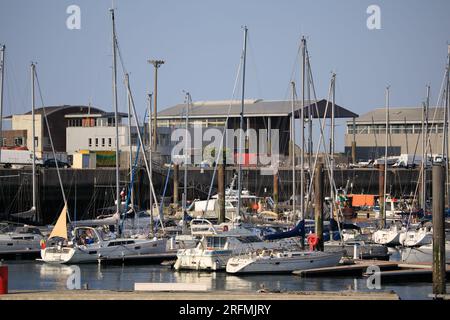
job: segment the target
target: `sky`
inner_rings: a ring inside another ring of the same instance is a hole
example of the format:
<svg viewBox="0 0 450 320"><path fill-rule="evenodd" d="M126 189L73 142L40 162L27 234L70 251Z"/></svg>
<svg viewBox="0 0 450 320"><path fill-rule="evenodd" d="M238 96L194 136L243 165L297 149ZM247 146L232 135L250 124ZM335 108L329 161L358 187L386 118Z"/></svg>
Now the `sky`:
<svg viewBox="0 0 450 320"><path fill-rule="evenodd" d="M239 95L233 89L242 50L244 24L249 30L246 83L246 99L288 100L291 80L299 83L300 68L298 50L301 37L306 36L318 98L326 98L332 71L337 74L336 103L359 114L384 106L384 90L387 85L391 86L391 106L419 106L425 98L427 84L431 85L431 102L436 101L444 73L447 54L447 43L450 39L450 0L398 0L394 1L370 0L318 0L314 1L266 0L167 0L161 1L127 0L114 0L117 36L125 68L130 74L131 85L139 113L144 113L147 93L153 91L153 67L146 62L150 59L162 59L167 62L158 70L158 109L163 109L185 101L183 90L190 92L194 101L215 100L228 100ZM113 5L111 0L0 0L0 44L6 44L4 114L21 113L31 110L30 87L30 61L37 62L37 72L45 105L61 105L90 104L112 111L111 24L109 9ZM67 29L66 22L70 15L65 11L71 5L80 6L80 29ZM379 5L381 29L371 30L367 27L369 5ZM123 75L119 62L119 109L126 111ZM344 149L343 121L338 121L336 151Z"/></svg>

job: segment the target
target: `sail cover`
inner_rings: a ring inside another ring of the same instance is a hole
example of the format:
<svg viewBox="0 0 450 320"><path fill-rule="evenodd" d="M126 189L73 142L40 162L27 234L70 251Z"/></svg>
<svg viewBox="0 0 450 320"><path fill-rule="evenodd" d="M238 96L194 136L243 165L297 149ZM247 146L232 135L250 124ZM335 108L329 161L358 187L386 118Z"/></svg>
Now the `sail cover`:
<svg viewBox="0 0 450 320"><path fill-rule="evenodd" d="M31 219L35 216L36 212L35 208L31 208L30 210L23 212L9 214L14 218L29 219Z"/></svg>
<svg viewBox="0 0 450 320"><path fill-rule="evenodd" d="M267 235L263 238L266 240L275 240L288 238L295 237L300 237L305 238L305 222L306 221L302 220L296 225L296 227L288 231L284 232L275 233Z"/></svg>
<svg viewBox="0 0 450 320"><path fill-rule="evenodd" d="M68 239L67 232L67 224L66 220L67 212L67 204L66 204L61 212L59 217L48 239L56 237L63 238L67 240Z"/></svg>

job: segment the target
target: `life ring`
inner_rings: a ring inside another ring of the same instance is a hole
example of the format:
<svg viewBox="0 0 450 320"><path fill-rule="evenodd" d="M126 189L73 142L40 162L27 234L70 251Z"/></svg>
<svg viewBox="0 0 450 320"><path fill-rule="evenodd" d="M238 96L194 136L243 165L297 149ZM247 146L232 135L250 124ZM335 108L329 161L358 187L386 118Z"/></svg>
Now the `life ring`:
<svg viewBox="0 0 450 320"><path fill-rule="evenodd" d="M319 242L319 239L317 235L313 233L314 234L309 234L307 238L307 241L310 247L311 252L318 244Z"/></svg>

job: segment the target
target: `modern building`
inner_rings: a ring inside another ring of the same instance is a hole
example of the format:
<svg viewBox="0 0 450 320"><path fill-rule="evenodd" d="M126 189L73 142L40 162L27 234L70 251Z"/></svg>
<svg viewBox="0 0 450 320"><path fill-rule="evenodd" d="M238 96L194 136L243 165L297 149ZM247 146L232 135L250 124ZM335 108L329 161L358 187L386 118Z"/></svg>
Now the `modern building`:
<svg viewBox="0 0 450 320"><path fill-rule="evenodd" d="M405 107L401 108L390 108L389 115L388 146L388 156L404 154L422 155L422 132L426 132L426 123L428 123L428 143L426 143L428 154L442 154L443 142L443 138L444 108L438 107L430 107L426 116L423 107ZM356 161L363 161L383 157L385 153L386 137L386 108L379 108L362 115L354 121L348 121L345 139L345 152L350 155L352 147L352 142L356 142Z"/></svg>
<svg viewBox="0 0 450 320"><path fill-rule="evenodd" d="M271 136L269 132L273 129L279 129L279 153L282 158L289 155L290 130L292 110L292 101L268 101L260 99L249 99L244 101L244 130L253 129L258 130L257 143L259 147L261 138L267 140L271 146ZM210 128L223 130L225 126L229 129L240 129L241 101L199 101L192 104L188 113L188 125L192 135L195 127L203 130ZM172 133L177 129L185 129L187 104L179 104L158 112L157 123L158 130L157 149L166 164L171 161L171 151L177 142L172 141ZM317 101L317 111L315 103L308 102L304 109L304 117L308 118L310 107L312 119L323 118L327 109L326 117L331 118L331 102L324 99ZM351 118L358 117L358 115L335 104L335 118ZM301 112L301 102L294 105L295 118L299 120ZM206 139L198 148L192 143L194 149L203 149L211 142ZM267 130L267 135L260 135L261 129ZM234 152L237 151L238 143L234 143ZM194 155L199 150L193 150ZM262 152L258 148L257 153Z"/></svg>
<svg viewBox="0 0 450 320"><path fill-rule="evenodd" d="M75 106L64 105L60 106L50 106L43 108L39 108L35 109L35 139L36 157L44 159L53 158L50 140L50 133L56 153L61 155L66 153L66 128L67 126L66 115L83 113L87 114L91 112L102 112L100 109L88 106ZM2 133L4 147L23 147L32 150L33 145L32 130L32 111L26 113L8 116L3 119L11 121L11 130L4 130ZM45 119L46 116L50 131L49 133Z"/></svg>

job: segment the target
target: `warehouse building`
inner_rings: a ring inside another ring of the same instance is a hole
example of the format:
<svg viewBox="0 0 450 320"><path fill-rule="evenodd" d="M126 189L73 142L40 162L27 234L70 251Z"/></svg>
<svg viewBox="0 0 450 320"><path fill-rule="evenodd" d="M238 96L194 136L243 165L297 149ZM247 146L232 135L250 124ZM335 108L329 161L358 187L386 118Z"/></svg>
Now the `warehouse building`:
<svg viewBox="0 0 450 320"><path fill-rule="evenodd" d="M444 108L440 107L430 107L426 115L423 107L404 107L402 108L390 108L389 114L388 147L388 156L393 156L403 154L422 155L422 142L423 132L428 132L427 154L442 154L444 132ZM372 159L376 159L384 156L385 152L386 138L386 108L379 108L362 115L354 121L348 121L345 137L345 154L352 155L352 143L356 143L356 161L366 161ZM428 130L425 129L428 122Z"/></svg>

